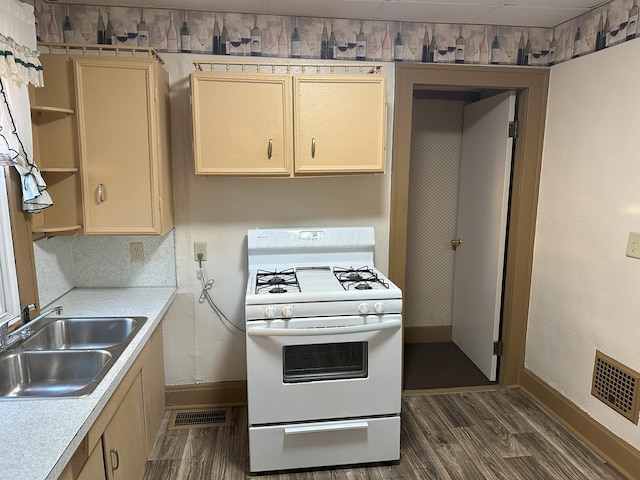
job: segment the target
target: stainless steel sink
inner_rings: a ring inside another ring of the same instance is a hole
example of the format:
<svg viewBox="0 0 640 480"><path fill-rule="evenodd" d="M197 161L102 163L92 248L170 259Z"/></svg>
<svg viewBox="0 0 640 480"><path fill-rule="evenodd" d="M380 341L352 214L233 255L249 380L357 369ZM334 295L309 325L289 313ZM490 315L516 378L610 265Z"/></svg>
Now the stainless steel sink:
<svg viewBox="0 0 640 480"><path fill-rule="evenodd" d="M19 398L80 397L91 394L148 319L144 317L74 317L70 318L52 317L45 317L33 321L12 334L16 341L0 353L0 400Z"/></svg>
<svg viewBox="0 0 640 480"><path fill-rule="evenodd" d="M118 345L130 338L140 329L146 320L146 317L102 317L98 318L47 318L39 329L21 344L24 350L104 349Z"/></svg>
<svg viewBox="0 0 640 480"><path fill-rule="evenodd" d="M0 397L48 397L81 396L86 394L93 390L106 373L112 354L104 350L87 350L85 351L34 351L30 352L22 351L12 352L0 357Z"/></svg>

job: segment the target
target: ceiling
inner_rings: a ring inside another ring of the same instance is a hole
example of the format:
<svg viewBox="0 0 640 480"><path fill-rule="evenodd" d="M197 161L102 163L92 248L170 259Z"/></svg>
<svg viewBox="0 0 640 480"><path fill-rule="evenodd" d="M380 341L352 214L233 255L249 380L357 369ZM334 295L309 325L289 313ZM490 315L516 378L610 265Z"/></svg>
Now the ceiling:
<svg viewBox="0 0 640 480"><path fill-rule="evenodd" d="M51 3L64 3L190 10L296 16L414 22L421 23L451 23L524 26L537 27L553 27L582 14L597 6L608 3L607 0L446 0L437 1L417 0L47 0Z"/></svg>

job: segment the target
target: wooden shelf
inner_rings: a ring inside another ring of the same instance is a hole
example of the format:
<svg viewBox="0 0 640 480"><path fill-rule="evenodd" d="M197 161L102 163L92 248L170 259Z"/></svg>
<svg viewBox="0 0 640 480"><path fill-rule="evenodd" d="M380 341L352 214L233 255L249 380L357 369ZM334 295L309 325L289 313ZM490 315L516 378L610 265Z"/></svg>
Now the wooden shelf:
<svg viewBox="0 0 640 480"><path fill-rule="evenodd" d="M79 171L80 170L76 167L43 167L39 169L43 173L75 173Z"/></svg>
<svg viewBox="0 0 640 480"><path fill-rule="evenodd" d="M75 113L74 110L66 108L59 107L45 106L34 105L31 106L32 120L35 124L41 124L46 123L60 119Z"/></svg>
<svg viewBox="0 0 640 480"><path fill-rule="evenodd" d="M32 227L32 232L37 233L53 233L66 232L78 230L82 229L82 225L44 225L40 226L36 226Z"/></svg>

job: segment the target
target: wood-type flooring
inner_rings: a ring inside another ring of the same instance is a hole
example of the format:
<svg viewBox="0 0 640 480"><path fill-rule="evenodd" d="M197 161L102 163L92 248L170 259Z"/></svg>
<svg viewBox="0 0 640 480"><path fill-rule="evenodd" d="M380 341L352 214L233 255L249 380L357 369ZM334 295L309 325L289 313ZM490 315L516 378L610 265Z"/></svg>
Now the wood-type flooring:
<svg viewBox="0 0 640 480"><path fill-rule="evenodd" d="M402 401L401 458L398 462L368 466L341 467L252 475L248 471L247 407L232 407L232 420L228 426L174 430L167 430L168 418L167 414L153 451L146 464L144 480L239 480L252 478L256 480L412 480L440 479L453 480L516 479L537 480L601 480L625 479L553 418L541 409L519 390L497 390L439 394L404 395Z"/></svg>

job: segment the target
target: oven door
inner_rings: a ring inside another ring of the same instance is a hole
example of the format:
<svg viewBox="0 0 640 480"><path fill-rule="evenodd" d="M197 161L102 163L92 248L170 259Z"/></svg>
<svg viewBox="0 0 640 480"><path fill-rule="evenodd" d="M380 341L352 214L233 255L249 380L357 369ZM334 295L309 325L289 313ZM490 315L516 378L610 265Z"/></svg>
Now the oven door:
<svg viewBox="0 0 640 480"><path fill-rule="evenodd" d="M401 393L401 314L378 316L348 316L256 321L247 322L247 380L249 411L249 423L253 425L288 422L399 414Z"/></svg>

